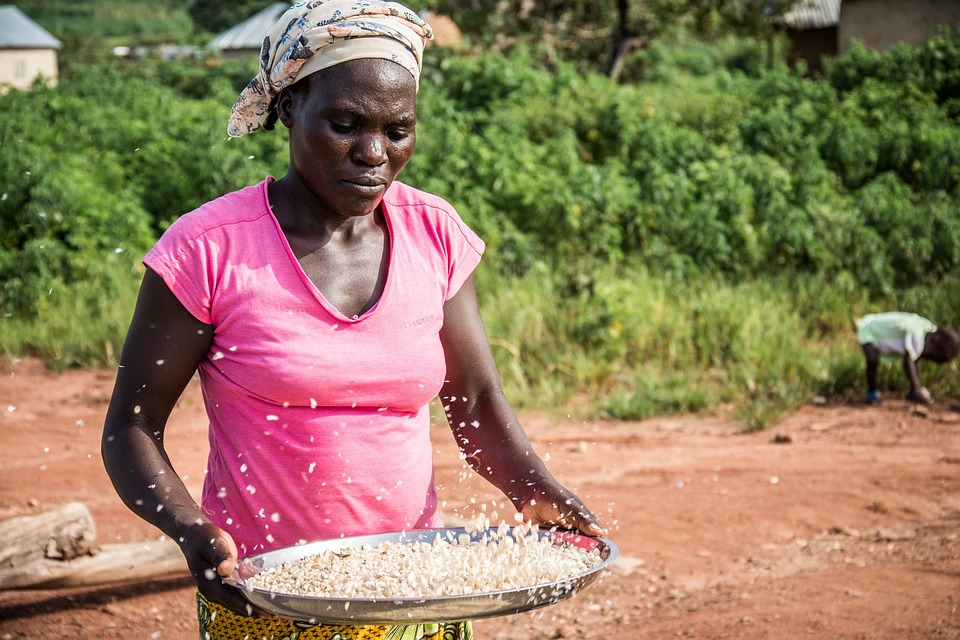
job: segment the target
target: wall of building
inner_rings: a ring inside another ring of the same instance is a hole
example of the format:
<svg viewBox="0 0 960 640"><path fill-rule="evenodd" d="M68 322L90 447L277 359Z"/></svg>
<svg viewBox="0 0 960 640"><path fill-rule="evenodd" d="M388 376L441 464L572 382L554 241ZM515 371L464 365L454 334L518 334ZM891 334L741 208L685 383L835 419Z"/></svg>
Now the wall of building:
<svg viewBox="0 0 960 640"><path fill-rule="evenodd" d="M800 59L806 62L808 75L812 75L821 71L823 66L823 58L837 54L837 27L826 27L824 28L802 29L787 29L786 32L791 42L791 49L788 55L788 63L793 67Z"/></svg>
<svg viewBox="0 0 960 640"><path fill-rule="evenodd" d="M55 49L1 49L0 54L0 90L10 87L21 89L29 88L38 75L42 75L52 84L56 84L58 76L57 53Z"/></svg>
<svg viewBox="0 0 960 640"><path fill-rule="evenodd" d="M960 26L960 0L844 0L841 6L839 36L840 54L845 53L853 40L861 40L871 48L882 51L897 42L920 44L935 34L939 25Z"/></svg>

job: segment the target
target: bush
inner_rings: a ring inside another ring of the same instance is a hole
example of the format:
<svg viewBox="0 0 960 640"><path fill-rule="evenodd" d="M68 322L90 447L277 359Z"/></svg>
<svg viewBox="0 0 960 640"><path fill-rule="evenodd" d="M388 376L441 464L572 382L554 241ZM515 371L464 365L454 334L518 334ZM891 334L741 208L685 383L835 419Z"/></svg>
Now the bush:
<svg viewBox="0 0 960 640"><path fill-rule="evenodd" d="M432 50L422 78L417 151L400 179L449 199L488 243L487 257L477 275L486 322L505 387L519 406L569 406L586 397L591 410L619 418L701 409L715 402L731 403L747 428L761 428L817 393L845 399L858 387L859 352L852 340L852 319L871 310L911 309L946 324L960 325L960 137L956 64L960 36L945 34L920 47L897 47L885 55L857 48L828 68L825 81L808 79L778 63L768 67L755 43L728 40L715 47L658 45L643 53L643 78L623 85L559 62L547 70L523 50L472 57ZM56 89L44 85L0 95L0 109L19 126L0 129L0 347L7 353L37 352L60 363L112 363L131 309L143 253L171 220L211 198L285 170L287 137L283 128L229 141L224 133L229 109L253 68L208 60L145 60L71 64ZM940 394L960 388L943 366L923 373Z"/></svg>

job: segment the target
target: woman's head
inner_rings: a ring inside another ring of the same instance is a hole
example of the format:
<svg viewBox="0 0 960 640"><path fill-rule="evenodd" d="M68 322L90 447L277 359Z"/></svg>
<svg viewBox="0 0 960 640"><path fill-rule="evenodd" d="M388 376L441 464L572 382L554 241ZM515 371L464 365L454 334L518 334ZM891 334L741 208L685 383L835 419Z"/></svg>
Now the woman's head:
<svg viewBox="0 0 960 640"><path fill-rule="evenodd" d="M304 188L312 197L316 206L339 218L366 215L374 210L396 177L410 159L416 143L416 84L407 71L391 61L379 59L356 59L321 70L282 92L276 106L279 120L290 130L290 165L285 179Z"/></svg>
<svg viewBox="0 0 960 640"><path fill-rule="evenodd" d="M277 99L283 90L322 70L353 60L368 59L388 60L407 70L418 89L424 43L433 37L430 27L412 11L397 3L377 0L311 0L294 4L280 18L263 41L258 73L241 93L233 107L227 133L234 137L242 136L264 126L271 128L276 119Z"/></svg>
<svg viewBox="0 0 960 640"><path fill-rule="evenodd" d="M944 326L939 326L936 330L928 334L925 339L923 354L926 358L939 363L943 363L948 362L956 357L960 351L960 336L954 329Z"/></svg>

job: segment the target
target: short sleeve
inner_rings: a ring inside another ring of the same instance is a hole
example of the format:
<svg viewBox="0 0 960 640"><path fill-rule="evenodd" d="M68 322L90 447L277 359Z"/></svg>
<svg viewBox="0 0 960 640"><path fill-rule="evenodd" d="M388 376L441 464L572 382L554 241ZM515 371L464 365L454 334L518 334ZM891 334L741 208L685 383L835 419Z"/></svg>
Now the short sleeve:
<svg viewBox="0 0 960 640"><path fill-rule="evenodd" d="M448 212L450 227L448 231L448 256L449 260L448 283L445 300L449 300L456 294L478 265L485 249L485 245L481 238L461 219L455 210L451 207Z"/></svg>
<svg viewBox="0 0 960 640"><path fill-rule="evenodd" d="M443 302L449 300L456 294L478 265L485 249L484 241L466 224L452 205L441 197L417 189L395 180L383 201L389 211L392 224L401 225L406 232L405 240L409 242L413 250L424 256L431 256L429 269L441 280Z"/></svg>
<svg viewBox="0 0 960 640"><path fill-rule="evenodd" d="M906 334L904 342L905 349L910 358L915 361L919 359L923 351L927 332L922 330L918 331L913 331Z"/></svg>
<svg viewBox="0 0 960 640"><path fill-rule="evenodd" d="M240 225L271 219L267 198L267 186L273 179L268 177L261 182L221 196L178 218L165 232L144 258L143 263L158 274L181 303L200 322L213 325L216 319L214 307L215 297L231 261L231 246L241 246L248 255L261 245L237 239L235 230Z"/></svg>
<svg viewBox="0 0 960 640"><path fill-rule="evenodd" d="M205 245L203 235L199 234L192 223L191 213L180 218L170 226L144 258L143 263L159 275L173 294L196 319L206 324L213 324L212 315L213 281L215 283L215 273L210 248Z"/></svg>

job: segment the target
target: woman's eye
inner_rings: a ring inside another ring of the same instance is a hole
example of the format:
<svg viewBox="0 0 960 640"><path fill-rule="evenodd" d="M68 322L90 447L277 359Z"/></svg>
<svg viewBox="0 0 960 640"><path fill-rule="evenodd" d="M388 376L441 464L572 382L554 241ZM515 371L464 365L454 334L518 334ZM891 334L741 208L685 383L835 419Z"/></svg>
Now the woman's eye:
<svg viewBox="0 0 960 640"><path fill-rule="evenodd" d="M394 141L401 141L405 139L410 136L410 131L406 129L399 130L391 130L387 132L389 138Z"/></svg>
<svg viewBox="0 0 960 640"><path fill-rule="evenodd" d="M340 133L347 133L353 130L353 125L348 123L332 122L331 127L335 132Z"/></svg>

